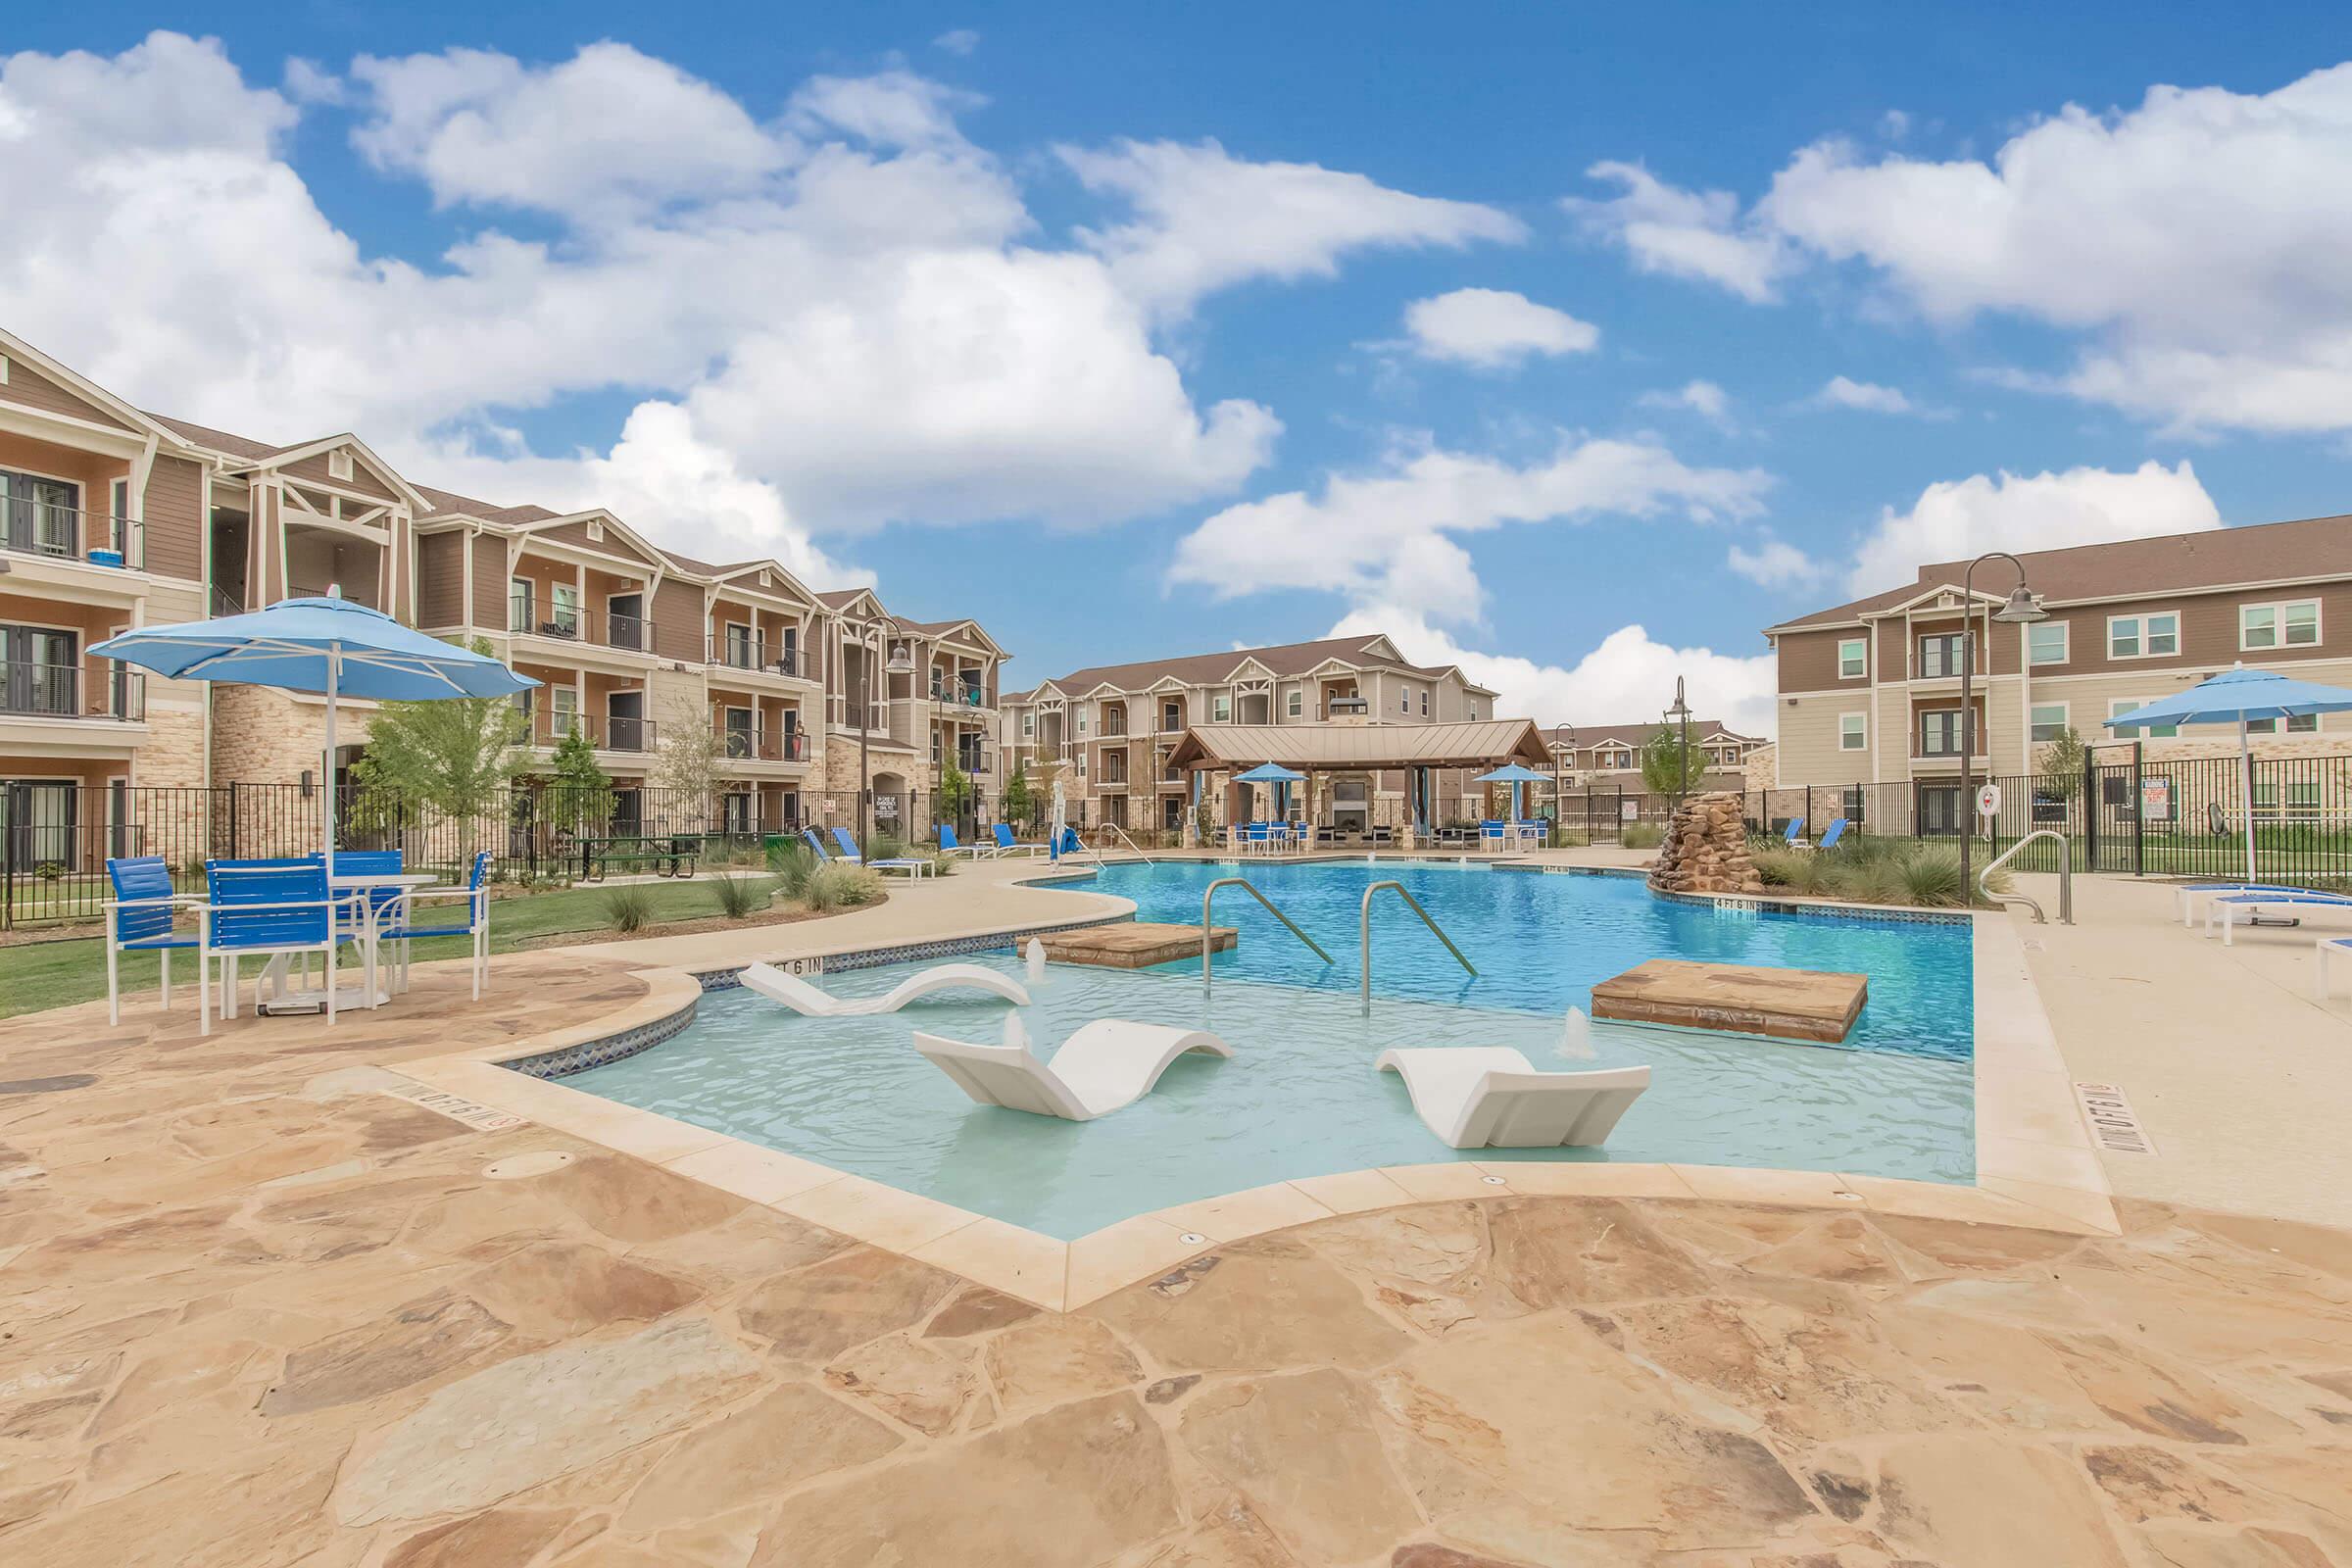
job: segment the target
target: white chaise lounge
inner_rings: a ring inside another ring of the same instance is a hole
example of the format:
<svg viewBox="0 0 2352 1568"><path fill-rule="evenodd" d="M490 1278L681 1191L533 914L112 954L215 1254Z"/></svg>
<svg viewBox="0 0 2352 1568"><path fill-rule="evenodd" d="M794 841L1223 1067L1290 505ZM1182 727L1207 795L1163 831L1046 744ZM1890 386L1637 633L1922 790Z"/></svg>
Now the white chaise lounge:
<svg viewBox="0 0 2352 1568"><path fill-rule="evenodd" d="M1507 1048L1389 1049L1376 1060L1378 1070L1397 1072L1405 1083L1418 1115L1440 1140L1452 1148L1595 1146L1602 1144L1627 1108L1649 1086L1649 1067L1553 1072L1537 1071L1520 1051Z"/></svg>
<svg viewBox="0 0 2352 1568"><path fill-rule="evenodd" d="M1233 1049L1212 1033L1117 1019L1098 1019L1076 1030L1048 1063L1037 1058L1015 1027L1004 1045L981 1045L914 1032L914 1048L946 1073L976 1102L1076 1121L1092 1120L1122 1108L1149 1093L1175 1058L1191 1051L1230 1058Z"/></svg>
<svg viewBox="0 0 2352 1568"><path fill-rule="evenodd" d="M808 1016L838 1017L891 1013L917 1000L944 991L961 988L980 989L1019 1005L1030 1005L1030 994L1018 980L982 965L953 962L923 970L880 997L860 999L838 998L768 963L750 964L740 975L742 986Z"/></svg>

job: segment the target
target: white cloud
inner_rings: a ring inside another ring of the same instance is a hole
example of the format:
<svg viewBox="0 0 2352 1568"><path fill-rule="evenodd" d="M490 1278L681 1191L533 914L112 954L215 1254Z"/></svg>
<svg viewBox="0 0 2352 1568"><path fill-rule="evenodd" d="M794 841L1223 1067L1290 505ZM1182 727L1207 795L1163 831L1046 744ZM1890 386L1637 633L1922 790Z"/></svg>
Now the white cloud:
<svg viewBox="0 0 2352 1568"><path fill-rule="evenodd" d="M2214 529L2222 525L2218 510L2186 460L2170 469L2152 461L2130 472L2081 467L2057 473L1982 475L1930 484L1907 513L1887 508L1861 546L1846 586L1857 598L1914 580L1921 564L1970 559L1992 549L2016 553Z"/></svg>
<svg viewBox="0 0 2352 1568"><path fill-rule="evenodd" d="M1908 415L1922 412L1900 388L1876 383L1857 381L1839 373L1832 377L1814 396L1812 401L1819 406L1894 415Z"/></svg>
<svg viewBox="0 0 2352 1568"><path fill-rule="evenodd" d="M1206 519L1180 542L1170 569L1171 581L1200 584L1222 599L1276 589L1317 588L1445 621L1477 617L1484 596L1468 553L1456 538L1510 524L1569 521L1605 514L1646 517L1677 514L1701 521L1754 514L1771 480L1760 471L1688 467L1663 446L1644 441L1565 438L1549 460L1519 468L1491 458L1436 450L1396 451L1370 474L1326 473L1318 494L1293 491L1227 508Z"/></svg>
<svg viewBox="0 0 2352 1568"><path fill-rule="evenodd" d="M282 80L282 89L286 97L299 104L328 106L345 104L349 97L347 85L342 79L314 61L300 57L290 57L285 64Z"/></svg>
<svg viewBox="0 0 2352 1568"><path fill-rule="evenodd" d="M899 70L860 77L814 76L794 95L790 112L794 121L814 135L838 130L879 146L900 147L962 143L956 116L986 103L980 96Z"/></svg>
<svg viewBox="0 0 2352 1568"><path fill-rule="evenodd" d="M1801 551L1773 535L1764 534L1753 550L1736 544L1728 550L1726 564L1736 573L1763 587L1776 590L1804 586L1822 579L1828 573L1823 565Z"/></svg>
<svg viewBox="0 0 2352 1568"><path fill-rule="evenodd" d="M1487 369L1513 368L1533 356L1552 356L1590 352L1598 344L1598 328L1557 309L1534 303L1520 293L1481 288L1465 288L1409 303L1404 314L1404 324L1415 351L1426 357Z"/></svg>
<svg viewBox="0 0 2352 1568"><path fill-rule="evenodd" d="M1562 208L1579 217L1590 231L1623 245L1641 270L1713 282L1754 303L1777 300L1779 280L1794 267L1797 259L1787 241L1764 224L1740 218L1737 196L1724 191L1692 192L1661 182L1639 165L1604 160L1589 168L1587 176L1620 185L1620 194L1606 199L1563 198Z"/></svg>
<svg viewBox="0 0 2352 1568"><path fill-rule="evenodd" d="M1640 395L1636 402L1642 407L1667 411L1680 411L1693 413L1715 423L1728 426L1730 422L1730 398L1719 384L1703 379L1693 379L1678 389L1648 391Z"/></svg>
<svg viewBox="0 0 2352 1568"><path fill-rule="evenodd" d="M1334 636L1387 633L1414 662L1437 665L1459 663L1474 681L1497 691L1495 713L1503 717L1533 717L1539 724L1615 722L1662 711L1672 701L1680 677L1692 710L1749 735L1775 734L1776 662L1770 652L1750 657L1724 654L1705 647L1680 648L1653 639L1640 623L1617 628L1571 664L1547 664L1520 657L1489 654L1467 647L1406 607L1373 604L1349 612L1332 631Z"/></svg>
<svg viewBox="0 0 2352 1568"><path fill-rule="evenodd" d="M969 28L956 28L942 33L932 40L934 46L955 55L967 56L974 52L982 37L977 30Z"/></svg>
<svg viewBox="0 0 2352 1568"><path fill-rule="evenodd" d="M1307 164L1245 162L1209 139L1198 144L1122 141L1107 149L1057 148L1058 155L1089 191L1123 198L1135 212L1134 220L1106 228L1080 228L1081 238L1107 261L1126 291L1172 314L1210 291L1256 276L1290 279L1335 275L1342 255L1366 247L1458 247L1479 241L1517 242L1526 232L1517 220L1491 207L1390 190L1362 175Z"/></svg>

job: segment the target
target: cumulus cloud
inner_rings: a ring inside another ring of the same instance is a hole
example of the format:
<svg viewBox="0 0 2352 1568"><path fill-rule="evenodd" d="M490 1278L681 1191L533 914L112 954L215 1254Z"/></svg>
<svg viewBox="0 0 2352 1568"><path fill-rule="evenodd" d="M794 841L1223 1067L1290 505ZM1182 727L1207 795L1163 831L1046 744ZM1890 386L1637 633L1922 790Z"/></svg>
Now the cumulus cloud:
<svg viewBox="0 0 2352 1568"><path fill-rule="evenodd" d="M1832 377L1810 400L1817 406L1894 415L1908 415L1922 412L1900 388L1854 380L1841 374Z"/></svg>
<svg viewBox="0 0 2352 1568"><path fill-rule="evenodd" d="M1432 449L1394 451L1372 473L1326 473L1317 492L1293 491L1230 507L1205 519L1179 543L1170 570L1171 581L1202 585L1220 598L1300 587L1345 594L1356 603L1380 603L1438 620L1468 620L1477 617L1484 598L1471 558L1457 538L1512 524L1567 522L1603 514L1647 517L1679 514L1700 522L1754 514L1771 480L1757 469L1692 468L1655 442L1566 437L1547 460L1518 467L1493 458Z"/></svg>
<svg viewBox="0 0 2352 1568"><path fill-rule="evenodd" d="M1787 542L1768 533L1761 536L1753 550L1736 543L1727 551L1726 564L1734 572L1765 588L1777 590L1804 586L1822 579L1827 574L1821 564Z"/></svg>
<svg viewBox="0 0 2352 1568"><path fill-rule="evenodd" d="M1930 484L1907 513L1887 508L1861 545L1846 586L1857 597L1914 580L1919 565L1973 558L1988 550L2023 552L2214 529L2222 525L2218 509L2185 460L2170 470L2152 460L2131 472L2083 467L2026 476L2002 472Z"/></svg>
<svg viewBox="0 0 2352 1568"><path fill-rule="evenodd" d="M1124 141L1103 149L1057 147L1057 155L1089 191L1122 199L1135 213L1131 222L1078 230L1085 243L1107 261L1125 290L1164 310L1180 313L1203 294L1252 276L1288 279L1334 275L1343 255L1366 247L1464 247L1477 241L1517 242L1526 236L1520 221L1492 207L1391 190L1358 173L1295 163L1252 163L1235 158L1213 139L1195 144Z"/></svg>
<svg viewBox="0 0 2352 1568"><path fill-rule="evenodd" d="M1405 607L1373 603L1350 612L1332 630L1333 637L1388 633L1409 660L1428 665L1460 664L1472 679L1496 691L1496 715L1535 718L1540 724L1612 722L1663 710L1673 700L1677 678L1683 679L1690 706L1745 734L1769 736L1775 733L1776 663L1771 653L1739 657L1701 646L1681 648L1656 640L1639 623L1617 628L1570 664L1545 663L1521 657L1489 654L1467 646Z"/></svg>
<svg viewBox="0 0 2352 1568"><path fill-rule="evenodd" d="M974 52L982 37L977 30L969 28L956 28L941 33L932 40L934 47L958 56L967 56Z"/></svg>
<svg viewBox="0 0 2352 1568"><path fill-rule="evenodd" d="M1597 346L1598 328L1557 309L1538 304L1516 292L1478 288L1465 288L1409 303L1404 314L1404 324L1414 351L1425 357L1491 370L1513 368L1533 357L1586 353Z"/></svg>
<svg viewBox="0 0 2352 1568"><path fill-rule="evenodd" d="M1730 424L1730 397L1719 384L1703 379L1693 379L1678 389L1645 391L1636 400L1639 406L1651 409L1693 413L1719 425Z"/></svg>
<svg viewBox="0 0 2352 1568"><path fill-rule="evenodd" d="M1687 190L1661 181L1639 165L1606 160L1588 169L1588 177L1620 186L1618 195L1605 199L1564 198L1561 206L1582 220L1588 231L1622 246L1641 270L1713 282L1754 303L1777 300L1780 280L1797 265L1797 257L1787 240L1760 221L1740 217L1739 199L1731 192Z"/></svg>

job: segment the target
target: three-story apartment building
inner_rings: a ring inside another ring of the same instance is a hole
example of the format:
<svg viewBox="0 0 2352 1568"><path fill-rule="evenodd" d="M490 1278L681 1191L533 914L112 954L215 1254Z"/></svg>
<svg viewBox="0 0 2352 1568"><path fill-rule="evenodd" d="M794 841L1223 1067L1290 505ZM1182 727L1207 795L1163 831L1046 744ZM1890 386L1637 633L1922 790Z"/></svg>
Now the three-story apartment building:
<svg viewBox="0 0 2352 1568"><path fill-rule="evenodd" d="M409 479L347 432L283 446L143 412L0 330L0 811L23 864L135 851L90 831L130 817L127 792L159 785L346 783L367 743L371 704L348 702L339 756L323 759L323 699L270 689L155 680L86 654L87 647L130 625L191 620L331 591L451 640L477 641L542 685L525 695L527 770L543 771L564 735L584 734L615 786L621 819L642 819L640 796L662 777L664 742L708 745L722 823L737 830L856 819L859 783L852 703L862 704L877 814L902 816L935 787L942 759L953 757L994 798L996 694L1003 650L976 622L893 620L869 590L819 595L772 559L713 564L666 550L609 511L497 505ZM859 684L858 640L884 648L871 691Z"/></svg>
<svg viewBox="0 0 2352 1568"><path fill-rule="evenodd" d="M1916 580L1770 627L1779 672L1778 772L1782 786L1911 781L1923 829L1948 831L1960 821L1960 667L1964 614L1974 625L1975 774L2015 775L2034 771L2042 747L2070 728L2094 746L2132 742L2102 722L2237 664L2272 666L2322 684L2352 686L2352 517L2333 516L2024 554L2027 581L2048 614L2038 623L1992 622L2013 583L2000 563L1979 571L1973 601L1962 603L1963 562L1924 565ZM2352 751L2352 714L2256 723L2257 754ZM2150 759L2236 752L2235 727L2196 726L2137 736Z"/></svg>
<svg viewBox="0 0 2352 1568"><path fill-rule="evenodd" d="M1559 725L1545 731L1546 745L1564 789L1642 789L1642 758L1643 747L1667 721L1655 718L1633 722L1596 725ZM1691 718L1688 727L1691 746L1703 756L1707 771L1701 788L1743 788L1742 768L1762 739L1731 731L1718 719Z"/></svg>
<svg viewBox="0 0 2352 1568"><path fill-rule="evenodd" d="M1004 697L1002 732L1005 773L1018 764L1041 800L1059 779L1072 820L1170 832L1182 829L1192 800L1190 778L1166 765L1176 741L1194 724L1422 724L1494 718L1495 694L1450 666L1432 668L1410 663L1388 637L1376 634L1089 667ZM1404 812L1404 782L1400 774L1335 782L1335 814L1396 826ZM1438 779L1440 817L1448 820L1463 814L1468 782L1456 771ZM1220 776L1202 793L1216 815L1227 798Z"/></svg>

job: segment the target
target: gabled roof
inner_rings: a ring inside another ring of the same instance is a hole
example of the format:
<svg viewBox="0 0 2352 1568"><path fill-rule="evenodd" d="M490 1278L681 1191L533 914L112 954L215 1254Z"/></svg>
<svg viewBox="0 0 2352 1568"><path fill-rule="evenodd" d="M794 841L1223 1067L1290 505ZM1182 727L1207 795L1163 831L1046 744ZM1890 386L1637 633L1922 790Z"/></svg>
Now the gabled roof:
<svg viewBox="0 0 2352 1568"><path fill-rule="evenodd" d="M1342 666L1389 665L1429 680L1441 679L1447 671L1409 664L1398 656L1392 641L1381 633L1183 656L1082 668L1057 680L1065 690L1089 690L1106 684L1119 691L1144 691L1171 678L1186 687L1225 684L1247 663L1255 662L1275 678L1302 678L1337 662ZM1483 687L1470 687L1482 695L1494 695Z"/></svg>
<svg viewBox="0 0 2352 1568"><path fill-rule="evenodd" d="M1567 725L1571 744L1578 750L1585 750L1604 743L1640 747L1663 725L1663 718L1649 718L1632 722L1603 725ZM1712 744L1719 737L1751 745L1757 738L1731 731L1719 719L1702 719L1693 717L1690 726L1694 744ZM1547 741L1554 741L1561 726L1550 726L1544 732Z"/></svg>
<svg viewBox="0 0 2352 1568"><path fill-rule="evenodd" d="M147 432L182 450L193 443L170 421L142 411L88 379L14 334L0 328L0 351L135 430Z"/></svg>
<svg viewBox="0 0 2352 1568"><path fill-rule="evenodd" d="M1166 764L1177 768L1250 766L1270 761L1298 768L1348 769L1388 769L1420 766L1448 767L1488 766L1515 760L1535 768L1549 768L1550 760L1538 727L1528 718L1469 722L1396 725L1197 725L1187 729L1170 751Z"/></svg>
<svg viewBox="0 0 2352 1568"><path fill-rule="evenodd" d="M2175 593L2308 577L2352 576L2352 515L2336 515L2022 553L2029 587L2046 603ZM1895 610L1920 597L1924 588L1959 587L1969 563L1947 562L1921 566L1915 580L1767 627L1768 633L1851 623ZM1989 575L1997 595L2005 595L2010 580L1998 570L1977 573L1981 589Z"/></svg>

